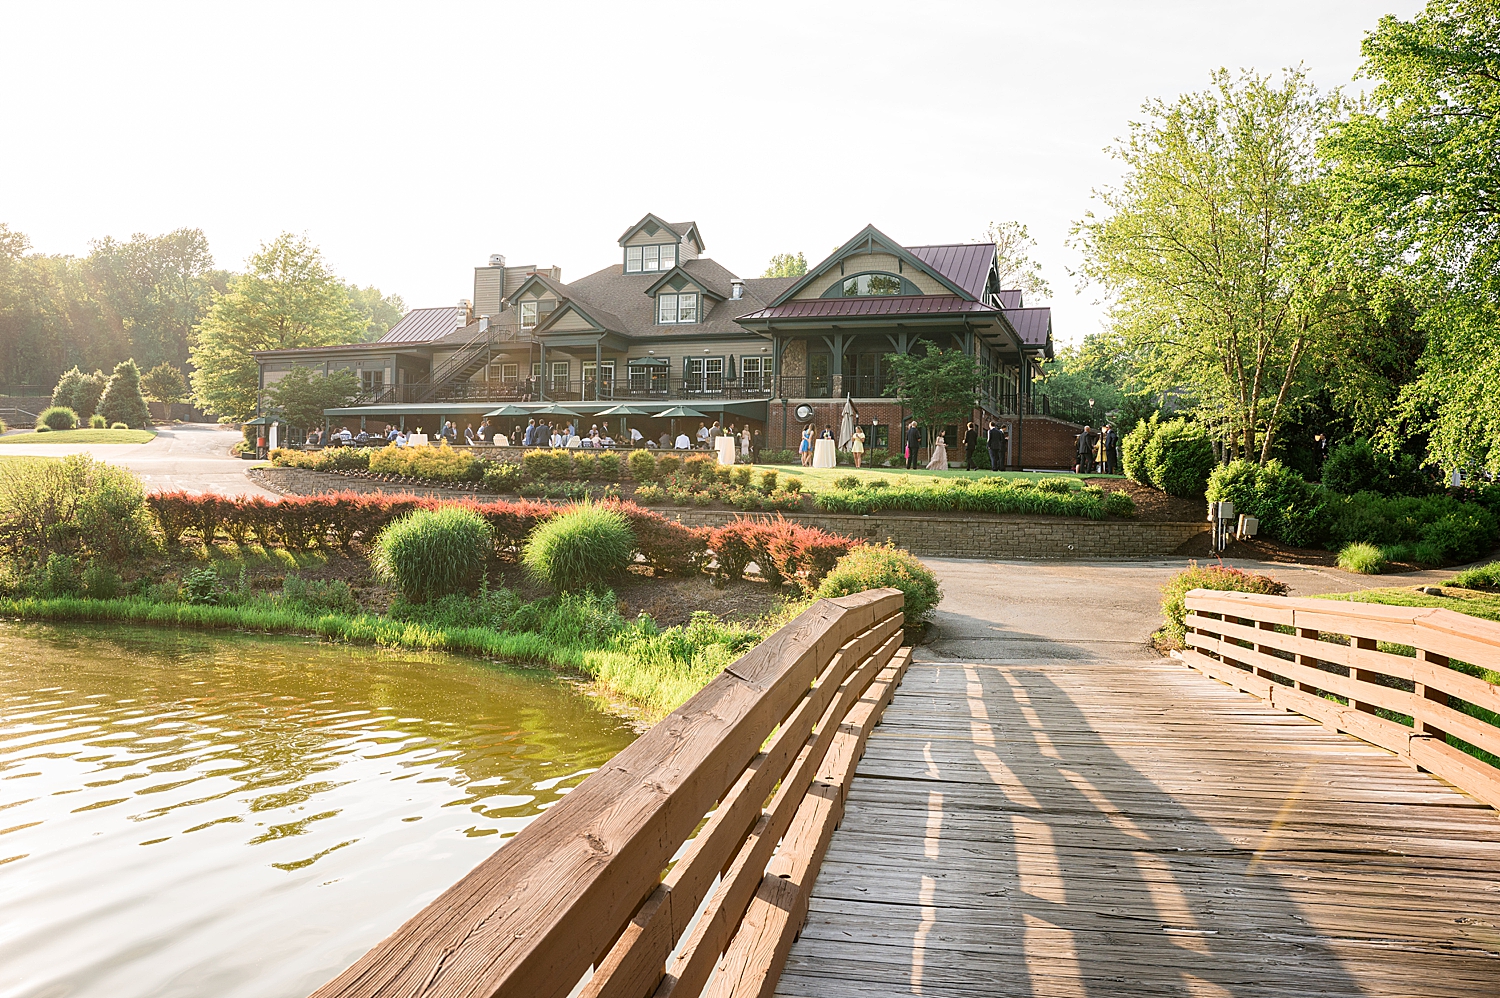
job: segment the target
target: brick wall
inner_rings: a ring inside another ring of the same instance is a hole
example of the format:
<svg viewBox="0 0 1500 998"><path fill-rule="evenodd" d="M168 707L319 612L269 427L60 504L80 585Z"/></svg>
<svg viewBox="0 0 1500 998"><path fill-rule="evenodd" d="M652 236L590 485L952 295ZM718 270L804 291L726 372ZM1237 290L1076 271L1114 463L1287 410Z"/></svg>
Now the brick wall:
<svg viewBox="0 0 1500 998"><path fill-rule="evenodd" d="M1155 523L1120 520L1095 521L1068 517L981 516L960 514L889 513L871 516L802 512L787 518L846 536L882 543L889 540L919 556L1009 559L1136 558L1168 556L1184 542L1208 529L1206 522ZM252 478L272 491L284 494L316 494L347 489L359 492L407 492L441 498L502 498L453 488L405 486L300 469L264 468L251 471ZM691 526L719 526L743 514L723 511L661 508L661 513Z"/></svg>

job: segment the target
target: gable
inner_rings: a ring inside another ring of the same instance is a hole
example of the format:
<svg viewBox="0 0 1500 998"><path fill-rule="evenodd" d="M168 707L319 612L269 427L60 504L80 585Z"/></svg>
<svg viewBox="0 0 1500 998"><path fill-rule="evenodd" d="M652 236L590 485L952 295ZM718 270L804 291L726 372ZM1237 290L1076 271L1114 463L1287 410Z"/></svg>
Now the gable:
<svg viewBox="0 0 1500 998"><path fill-rule="evenodd" d="M605 328L597 323L570 301L566 301L537 326L537 333L566 332L602 332Z"/></svg>
<svg viewBox="0 0 1500 998"><path fill-rule="evenodd" d="M679 265L664 274L646 289L645 293L652 296L665 293L696 292L712 298L724 299L725 295L721 291L711 288Z"/></svg>
<svg viewBox="0 0 1500 998"><path fill-rule="evenodd" d="M956 295L969 300L975 300L972 295L876 229L873 225L869 225L795 283L772 302L772 307L788 301L822 298L846 277L865 272L888 273L915 287L921 295Z"/></svg>

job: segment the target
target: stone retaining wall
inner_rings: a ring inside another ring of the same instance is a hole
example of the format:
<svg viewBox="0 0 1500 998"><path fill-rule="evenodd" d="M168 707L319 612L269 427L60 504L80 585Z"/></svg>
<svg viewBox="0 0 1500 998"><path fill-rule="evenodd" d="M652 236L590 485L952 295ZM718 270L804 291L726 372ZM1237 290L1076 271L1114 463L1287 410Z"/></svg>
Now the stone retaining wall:
<svg viewBox="0 0 1500 998"><path fill-rule="evenodd" d="M792 519L839 534L884 543L887 539L919 556L1008 559L1135 558L1167 556L1186 541L1209 528L1205 522L1147 522L1037 516L987 516L957 513L886 513L868 516L814 512L787 514ZM253 476L269 489L282 493L309 494L345 490L361 492L407 492L441 498L475 498L486 501L500 496L439 487L413 487L298 469L259 468ZM652 507L689 526L717 526L747 514L691 508Z"/></svg>

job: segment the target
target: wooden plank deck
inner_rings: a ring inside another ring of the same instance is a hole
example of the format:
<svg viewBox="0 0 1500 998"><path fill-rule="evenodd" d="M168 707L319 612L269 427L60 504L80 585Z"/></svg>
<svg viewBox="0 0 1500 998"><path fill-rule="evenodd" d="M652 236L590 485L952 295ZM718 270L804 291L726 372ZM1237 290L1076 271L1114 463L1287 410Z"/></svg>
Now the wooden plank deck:
<svg viewBox="0 0 1500 998"><path fill-rule="evenodd" d="M1197 996L1416 995L1500 995L1500 815L1386 752L1244 695L1173 662L1127 654L1109 659L978 664L918 662L911 669L868 746L811 898L809 916L775 991L784 998L870 998L883 995L992 996L1171 995Z"/></svg>

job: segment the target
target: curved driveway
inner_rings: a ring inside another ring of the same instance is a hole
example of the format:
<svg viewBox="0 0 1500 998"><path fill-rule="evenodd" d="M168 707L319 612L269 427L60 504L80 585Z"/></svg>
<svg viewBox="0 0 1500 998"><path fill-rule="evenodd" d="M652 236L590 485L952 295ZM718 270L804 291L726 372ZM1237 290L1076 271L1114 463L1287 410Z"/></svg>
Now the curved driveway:
<svg viewBox="0 0 1500 998"><path fill-rule="evenodd" d="M59 445L35 443L0 443L0 455L60 457L75 454L87 454L99 460L127 468L140 476L149 492L181 489L196 493L212 492L227 495L275 495L253 483L246 473L253 463L231 455L230 449L242 435L230 427L211 424L178 424L160 428L155 439L145 444Z"/></svg>

